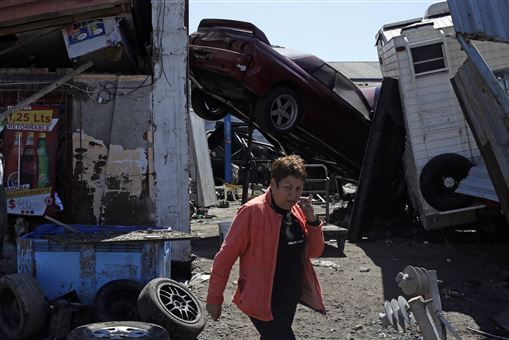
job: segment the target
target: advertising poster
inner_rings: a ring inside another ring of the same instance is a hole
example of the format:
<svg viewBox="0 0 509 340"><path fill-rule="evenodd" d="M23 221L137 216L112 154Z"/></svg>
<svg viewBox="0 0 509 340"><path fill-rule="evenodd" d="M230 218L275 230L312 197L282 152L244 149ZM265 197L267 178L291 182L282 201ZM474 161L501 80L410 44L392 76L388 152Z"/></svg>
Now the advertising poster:
<svg viewBox="0 0 509 340"><path fill-rule="evenodd" d="M116 19L111 17L107 18L97 19L76 23L68 26L62 30L62 32L69 58L75 58L109 46L115 46L121 42L121 38Z"/></svg>
<svg viewBox="0 0 509 340"><path fill-rule="evenodd" d="M6 190L8 214L40 216L51 213L55 210L54 195L56 164L56 157L59 133L59 112L58 107L48 106L29 106L8 116L4 122L3 130L3 152L5 161L4 178L4 183Z"/></svg>
<svg viewBox="0 0 509 340"><path fill-rule="evenodd" d="M66 28L66 31L68 39L68 44L71 45L78 43L85 40L92 39L97 36L105 34L105 30L103 20L99 19L100 20L92 20L71 25Z"/></svg>

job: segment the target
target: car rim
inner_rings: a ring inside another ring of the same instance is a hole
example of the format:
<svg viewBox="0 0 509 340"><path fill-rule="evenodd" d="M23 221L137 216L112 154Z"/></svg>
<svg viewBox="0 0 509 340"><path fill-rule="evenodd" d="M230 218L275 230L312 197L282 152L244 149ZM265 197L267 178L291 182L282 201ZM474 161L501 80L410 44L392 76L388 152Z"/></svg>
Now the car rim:
<svg viewBox="0 0 509 340"><path fill-rule="evenodd" d="M91 332L91 335L96 338L111 338L112 336L125 337L134 338L141 337L145 337L149 335L148 331L143 329L129 326L118 326L114 327L108 327L95 330Z"/></svg>
<svg viewBox="0 0 509 340"><path fill-rule="evenodd" d="M298 113L298 104L296 100L293 96L289 95L281 95L276 98L273 102L270 109L271 120L276 127L280 129L286 129L290 127L294 124L297 119Z"/></svg>
<svg viewBox="0 0 509 340"><path fill-rule="evenodd" d="M172 315L179 320L186 323L193 323L198 320L199 312L198 302L183 289L175 285L169 284L165 284L160 287L159 293L159 297L164 308Z"/></svg>
<svg viewBox="0 0 509 340"><path fill-rule="evenodd" d="M224 111L224 107L221 104L221 103L211 98L207 98L206 100L205 98L205 104L206 108L210 111L210 113L217 116L222 115Z"/></svg>

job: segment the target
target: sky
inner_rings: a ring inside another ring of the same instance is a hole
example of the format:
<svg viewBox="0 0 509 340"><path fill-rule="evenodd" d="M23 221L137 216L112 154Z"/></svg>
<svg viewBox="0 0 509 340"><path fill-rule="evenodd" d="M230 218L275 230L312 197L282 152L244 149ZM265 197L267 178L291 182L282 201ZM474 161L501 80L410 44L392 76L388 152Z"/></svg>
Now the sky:
<svg viewBox="0 0 509 340"><path fill-rule="evenodd" d="M385 24L416 18L424 16L425 10L432 4L439 1L419 0L277 0L273 1L265 0L189 0L189 33L195 32L201 19L208 18L230 19L250 22L263 31L272 45L277 45L313 54L326 61L377 61L378 57L375 45L375 36L379 29Z"/></svg>

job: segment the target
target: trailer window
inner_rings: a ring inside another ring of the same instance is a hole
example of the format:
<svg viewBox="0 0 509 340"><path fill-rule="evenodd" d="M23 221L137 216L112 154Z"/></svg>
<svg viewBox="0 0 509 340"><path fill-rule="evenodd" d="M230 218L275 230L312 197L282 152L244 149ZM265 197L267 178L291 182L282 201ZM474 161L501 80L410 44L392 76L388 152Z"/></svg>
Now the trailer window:
<svg viewBox="0 0 509 340"><path fill-rule="evenodd" d="M429 45L411 48L412 55L415 74L418 75L433 72L445 70L446 66L442 43L438 43Z"/></svg>
<svg viewBox="0 0 509 340"><path fill-rule="evenodd" d="M509 69L505 69L507 70L503 70L494 72L494 74L496 77L499 83L506 93L509 95Z"/></svg>

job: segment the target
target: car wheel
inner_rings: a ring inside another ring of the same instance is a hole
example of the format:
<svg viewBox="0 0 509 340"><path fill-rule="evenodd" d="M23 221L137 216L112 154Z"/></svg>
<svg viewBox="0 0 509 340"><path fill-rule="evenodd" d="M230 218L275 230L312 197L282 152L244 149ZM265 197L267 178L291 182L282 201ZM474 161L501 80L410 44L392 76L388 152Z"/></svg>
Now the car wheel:
<svg viewBox="0 0 509 340"><path fill-rule="evenodd" d="M137 299L143 287L141 284L136 281L125 279L111 281L102 286L96 294L94 300L94 315L96 320L100 322L111 321L139 320L139 317L137 309Z"/></svg>
<svg viewBox="0 0 509 340"><path fill-rule="evenodd" d="M47 313L47 303L37 281L30 275L22 273L16 273L3 276L0 280L0 328L7 337L14 339L22 339L36 334L44 330L46 325Z"/></svg>
<svg viewBox="0 0 509 340"><path fill-rule="evenodd" d="M164 327L168 330L172 339L194 339L202 331L205 326L205 319L200 302L188 288L181 284L173 280L165 278L157 278L150 281L143 289L138 299L138 309L140 316L143 321L154 323Z"/></svg>
<svg viewBox="0 0 509 340"><path fill-rule="evenodd" d="M143 322L131 321L113 321L111 322L102 322L89 324L77 327L67 335L67 340L87 340L99 338L116 339L140 339L163 340L169 340L170 338L167 330L158 325Z"/></svg>
<svg viewBox="0 0 509 340"><path fill-rule="evenodd" d="M191 104L194 111L198 116L206 120L218 120L224 118L228 112L228 107L224 104L207 95L202 91L196 87L193 87L191 91Z"/></svg>
<svg viewBox="0 0 509 340"><path fill-rule="evenodd" d="M274 133L286 133L293 129L298 123L302 115L303 106L296 93L296 92L289 88L283 87L278 87L270 91L268 95L258 101L256 111L257 121L266 129Z"/></svg>
<svg viewBox="0 0 509 340"><path fill-rule="evenodd" d="M473 197L461 194L455 192L460 181L467 176L472 165L470 161L461 155L450 153L436 156L427 162L422 171L420 177L420 188L423 196L428 203L436 209L442 211L459 209L467 206L471 204Z"/></svg>

